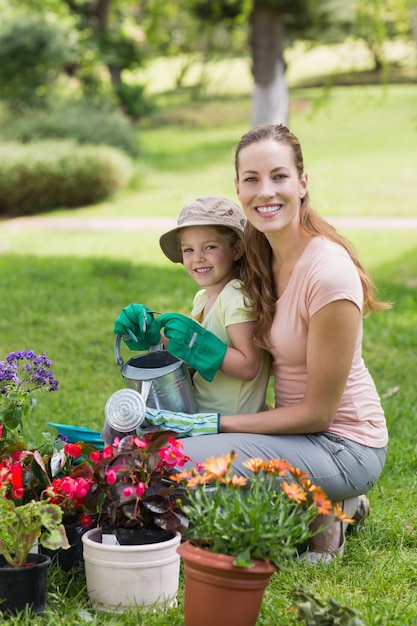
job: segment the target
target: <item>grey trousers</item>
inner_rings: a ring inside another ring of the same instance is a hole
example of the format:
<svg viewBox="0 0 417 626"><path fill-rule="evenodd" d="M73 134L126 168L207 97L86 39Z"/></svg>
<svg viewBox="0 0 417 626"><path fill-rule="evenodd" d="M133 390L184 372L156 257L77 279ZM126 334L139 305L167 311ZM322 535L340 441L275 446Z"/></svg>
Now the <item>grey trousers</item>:
<svg viewBox="0 0 417 626"><path fill-rule="evenodd" d="M227 454L234 450L237 455L233 465L236 474L251 478L251 472L242 465L242 461L252 457L265 459L276 458L284 458L293 466L307 472L311 481L315 484L321 486L331 500L342 500L366 493L374 486L384 467L387 452L387 448L376 448L365 446L329 432L307 435L270 435L239 433L225 433L186 438L181 439L184 446L184 452L196 462L203 462L209 457Z"/></svg>

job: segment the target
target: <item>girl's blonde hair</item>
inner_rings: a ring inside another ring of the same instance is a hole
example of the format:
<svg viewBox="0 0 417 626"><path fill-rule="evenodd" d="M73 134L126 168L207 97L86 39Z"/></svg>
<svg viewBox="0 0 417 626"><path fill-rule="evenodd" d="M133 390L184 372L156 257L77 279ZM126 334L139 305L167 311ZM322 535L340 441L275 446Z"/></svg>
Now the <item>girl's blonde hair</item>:
<svg viewBox="0 0 417 626"><path fill-rule="evenodd" d="M275 312L275 305L277 298L272 269L272 249L265 235L260 232L247 222L245 228L245 237L246 263L244 264L242 280L245 290L253 301L258 320L255 331L255 340L258 345L265 345L263 339L270 330ZM300 225L307 232L314 235L321 235L332 241L341 245L349 254L358 271L363 288L364 298L364 312L368 315L375 311L391 308L391 304L378 301L375 296L375 288L373 282L359 261L357 254L352 245L344 238L324 219L317 214L311 207L308 191L301 200L300 215ZM297 171L300 179L304 171L304 166L302 152L299 140L285 125L261 125L250 130L240 139L235 152L235 163L236 179L238 180L239 155L242 149L254 143L270 140L289 145L292 150Z"/></svg>

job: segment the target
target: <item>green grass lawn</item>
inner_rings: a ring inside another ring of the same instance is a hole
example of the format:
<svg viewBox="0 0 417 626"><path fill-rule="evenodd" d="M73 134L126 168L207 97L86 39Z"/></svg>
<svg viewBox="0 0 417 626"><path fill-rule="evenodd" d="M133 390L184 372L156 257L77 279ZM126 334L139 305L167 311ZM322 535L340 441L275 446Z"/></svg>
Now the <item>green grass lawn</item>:
<svg viewBox="0 0 417 626"><path fill-rule="evenodd" d="M125 384L113 354L113 322L122 307L135 300L160 311L174 310L187 314L196 288L181 266L170 265L158 248L159 232L102 232L35 229L11 230L6 223L0 223L0 330L2 359L12 350L27 349L48 353L61 388L55 393L43 395L26 432L34 438L45 429L48 420L101 429L106 399ZM363 532L354 532L347 542L345 558L326 567L312 568L294 561L287 571L275 574L265 596L258 626L294 625L298 623L291 593L297 586L307 588L324 602L330 597L357 610L368 626L415 626L417 622L417 516L414 505L417 479L416 443L417 407L417 231L370 231L349 229L343 233L353 242L376 281L383 297L394 302L394 308L365 320L364 356L382 397L391 436L387 465L379 482L370 493L372 514ZM416 91L412 86L334 89L315 113L314 106L324 92L303 89L294 93L291 125L303 141L314 203L324 215L416 215L415 185ZM176 216L186 200L205 193L233 196L233 146L247 126L249 103L242 98L168 109L139 133L144 155L139 166L143 185L103 204L64 213L74 217L115 216ZM86 610L91 624L180 626L182 622L182 582L178 607L150 615L133 610L121 615L94 614L89 607L82 576L70 577L52 566L50 573L47 617L43 618L28 615L8 620L8 624L83 624Z"/></svg>

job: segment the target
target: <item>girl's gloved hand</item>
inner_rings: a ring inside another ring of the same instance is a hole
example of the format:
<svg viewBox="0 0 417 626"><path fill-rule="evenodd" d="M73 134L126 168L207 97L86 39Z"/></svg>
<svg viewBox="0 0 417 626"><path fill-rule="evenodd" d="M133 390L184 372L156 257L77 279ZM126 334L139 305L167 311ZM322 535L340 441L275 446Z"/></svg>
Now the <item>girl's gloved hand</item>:
<svg viewBox="0 0 417 626"><path fill-rule="evenodd" d="M212 381L222 362L227 350L227 345L211 332L206 330L197 322L183 315L175 313L167 313L154 320L151 325L151 330L154 334L164 328L164 334L168 339L167 350L176 357L182 359L191 367L195 369L208 381Z"/></svg>
<svg viewBox="0 0 417 626"><path fill-rule="evenodd" d="M151 346L156 345L160 343L160 334L159 330L151 331L150 327L154 319L151 309L142 304L133 303L124 308L116 319L114 324L113 333L130 336L129 340L124 338L126 345L132 350L147 350Z"/></svg>
<svg viewBox="0 0 417 626"><path fill-rule="evenodd" d="M179 412L175 412L162 409L154 409L147 406L146 413L146 420L148 423L158 427L162 430L171 430L179 433L181 437L186 437L210 434L217 434L219 431L219 421L220 417L218 413L187 414Z"/></svg>

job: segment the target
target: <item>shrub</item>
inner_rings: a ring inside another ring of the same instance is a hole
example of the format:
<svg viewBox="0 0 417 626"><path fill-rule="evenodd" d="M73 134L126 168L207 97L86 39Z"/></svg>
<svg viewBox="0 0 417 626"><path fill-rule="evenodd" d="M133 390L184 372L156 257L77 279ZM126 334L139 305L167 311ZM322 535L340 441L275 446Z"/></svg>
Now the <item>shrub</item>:
<svg viewBox="0 0 417 626"><path fill-rule="evenodd" d="M128 118L117 110L104 110L88 104L72 104L51 110L36 109L32 110L27 110L20 115L11 117L8 123L3 128L1 132L3 140L25 142L49 139L74 139L81 143L96 145L106 145L121 149L132 157L137 157L139 152L136 132Z"/></svg>
<svg viewBox="0 0 417 626"><path fill-rule="evenodd" d="M127 114L135 119L139 119L149 115L157 109L156 99L146 94L144 85L133 85L122 83L115 90L121 106L123 107Z"/></svg>
<svg viewBox="0 0 417 626"><path fill-rule="evenodd" d="M82 146L73 141L67 140L58 142L49 141L20 145L11 143L0 145L0 214L9 216L33 214L59 207L76 207L95 203L108 197L128 183L133 173L133 163L123 152L111 147Z"/></svg>

